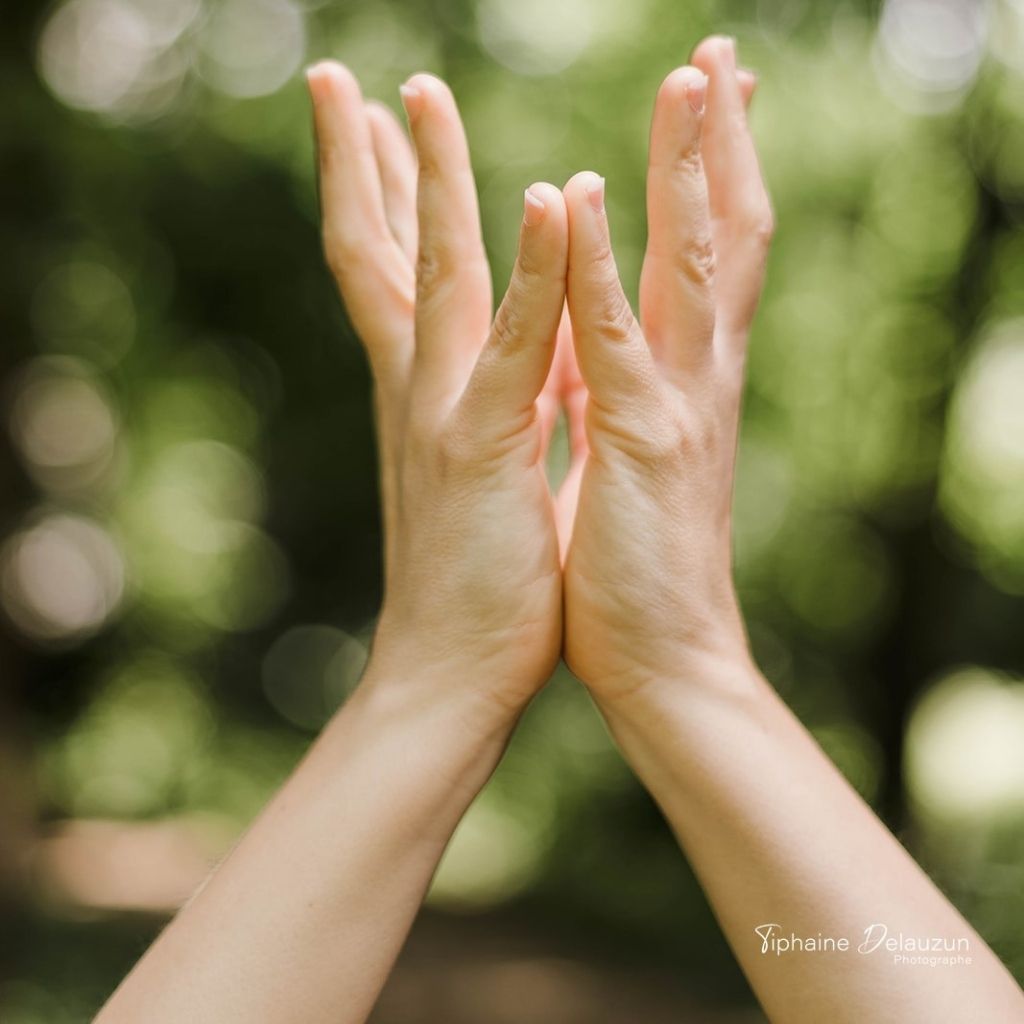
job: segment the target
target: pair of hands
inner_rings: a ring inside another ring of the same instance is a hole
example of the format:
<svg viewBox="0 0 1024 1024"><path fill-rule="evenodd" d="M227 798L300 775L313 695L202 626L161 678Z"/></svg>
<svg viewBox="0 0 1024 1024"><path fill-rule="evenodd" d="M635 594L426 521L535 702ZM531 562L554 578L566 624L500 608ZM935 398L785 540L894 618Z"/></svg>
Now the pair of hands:
<svg viewBox="0 0 1024 1024"><path fill-rule="evenodd" d="M319 63L308 74L317 125L325 254L370 361L375 384L386 540L385 595L369 673L388 678L431 675L430 687L469 689L515 714L546 681L561 655L601 703L623 698L648 684L747 660L744 632L731 578L730 507L746 341L762 283L772 215L745 116L755 79L737 67L733 40L714 36L699 44L691 65L670 73L658 92L651 131L647 194L649 236L640 285L640 321L634 317L617 275L604 207L604 180L589 171L575 175L564 188L535 183L526 191L518 255L507 292L492 323L491 288L467 143L453 97L442 81L415 74L401 89L415 150L386 106L364 101L355 78L338 63ZM557 496L551 495L543 467L559 408L566 411L572 450L570 470Z"/></svg>
<svg viewBox="0 0 1024 1024"><path fill-rule="evenodd" d="M403 89L416 151L386 108L364 103L354 78L337 64L320 65L309 72L319 134L326 251L376 379L386 532L386 593L369 667L359 688L230 856L131 973L101 1013L102 1021L366 1021L455 827L501 757L517 715L549 675L560 653L590 689L627 761L665 813L769 1018L779 1021L1022 1020L1021 993L1001 964L866 807L751 665L731 579L729 509L747 333L761 286L771 218L744 112L754 79L737 69L731 40L712 38L661 86L654 111L648 179L649 239L640 290L640 324L629 308L614 266L599 176L579 173L564 188L530 186L512 282L495 320L466 143L452 97L439 80L418 74ZM878 957L764 956L762 928L855 936L881 907L900 934L969 937L971 971L910 972ZM573 451L572 470L556 498L548 491L544 459L559 406L567 410Z"/></svg>

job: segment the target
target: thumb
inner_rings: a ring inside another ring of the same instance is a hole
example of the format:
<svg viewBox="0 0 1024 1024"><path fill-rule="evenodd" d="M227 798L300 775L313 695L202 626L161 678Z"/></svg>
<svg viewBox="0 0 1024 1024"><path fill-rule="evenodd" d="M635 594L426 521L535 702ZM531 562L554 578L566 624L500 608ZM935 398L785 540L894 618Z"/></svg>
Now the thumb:
<svg viewBox="0 0 1024 1024"><path fill-rule="evenodd" d="M593 405L607 412L628 414L638 398L649 391L656 374L650 351L622 288L611 247L608 224L604 206L604 179L591 172L581 172L570 179L564 190L569 226L569 259L567 279L567 298L579 368Z"/></svg>
<svg viewBox="0 0 1024 1024"><path fill-rule="evenodd" d="M564 303L568 247L568 232L565 202L560 190L552 184L538 183L526 190L518 253L507 291L496 315L488 338L479 356L461 404L475 426L504 437L530 422L534 414L534 405L546 381L554 354L555 340Z"/></svg>

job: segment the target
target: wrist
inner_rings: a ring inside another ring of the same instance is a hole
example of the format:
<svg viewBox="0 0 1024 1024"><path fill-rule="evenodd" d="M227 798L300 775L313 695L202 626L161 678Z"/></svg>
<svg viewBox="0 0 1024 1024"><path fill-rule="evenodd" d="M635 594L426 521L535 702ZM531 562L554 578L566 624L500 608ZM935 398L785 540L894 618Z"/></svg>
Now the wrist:
<svg viewBox="0 0 1024 1024"><path fill-rule="evenodd" d="M429 723L443 731L457 732L459 740L469 744L506 743L525 705L498 699L492 689L482 683L481 669L460 657L443 658L411 647L380 647L375 643L365 670L352 700L360 703L374 717L405 727Z"/></svg>
<svg viewBox="0 0 1024 1024"><path fill-rule="evenodd" d="M746 697L759 693L766 684L751 656L745 640L734 640L716 645L687 645L669 649L656 662L650 659L636 663L627 680L618 680L616 685L588 687L598 707L609 720L619 717L644 719L649 715L658 715L687 701L705 698Z"/></svg>
<svg viewBox="0 0 1024 1024"><path fill-rule="evenodd" d="M772 720L777 697L749 657L705 660L699 667L691 662L686 671L651 679L647 685L609 699L595 701L626 761L660 802L698 799L705 788L709 772L717 773L723 763L735 756L734 737L760 734Z"/></svg>
<svg viewBox="0 0 1024 1024"><path fill-rule="evenodd" d="M489 779L505 749L517 719L469 690L446 686L423 667L414 675L395 676L383 672L371 662L356 690L328 724L311 753L327 777L363 777L365 787L387 794L411 845L424 844L439 856L459 819Z"/></svg>
<svg viewBox="0 0 1024 1024"><path fill-rule="evenodd" d="M541 634L520 636L513 631L486 633L482 637L461 629L462 635L446 635L439 627L426 632L402 620L397 620L385 610L381 614L364 678L383 688L417 689L425 692L424 700L465 705L468 713L512 725L555 670L560 652L561 624L557 616ZM452 625L459 623L454 615Z"/></svg>

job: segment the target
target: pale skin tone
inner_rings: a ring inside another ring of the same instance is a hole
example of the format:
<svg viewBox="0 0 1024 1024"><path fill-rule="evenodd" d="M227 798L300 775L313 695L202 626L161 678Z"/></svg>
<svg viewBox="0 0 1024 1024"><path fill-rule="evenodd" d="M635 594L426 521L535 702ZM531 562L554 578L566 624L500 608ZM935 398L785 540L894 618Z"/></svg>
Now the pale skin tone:
<svg viewBox="0 0 1024 1024"><path fill-rule="evenodd" d="M1024 1021L1024 997L1000 963L841 777L757 671L749 655L731 574L730 505L747 336L761 287L773 224L744 110L755 83L736 66L732 41L713 37L666 79L655 102L648 181L649 236L637 320L624 297L612 256L600 177L584 171L564 187L534 184L525 195L520 251L507 294L494 320L466 140L451 93L439 79L417 74L402 89L414 147L386 108L364 102L354 78L337 64L317 65L309 74L319 142L325 249L374 374L386 533L385 600L364 681L247 836L130 974L97 1019L103 1023L182 1021L361 1022L372 1008L454 827L497 763L517 718L562 655L596 700L625 756L665 811L767 1016L781 1022ZM876 921L907 934L969 939L973 964L962 968L898 968L889 956L765 956L755 928L771 921L798 935L835 934L855 938ZM557 497L548 493L543 461L559 407L566 409L573 455L570 472Z"/></svg>

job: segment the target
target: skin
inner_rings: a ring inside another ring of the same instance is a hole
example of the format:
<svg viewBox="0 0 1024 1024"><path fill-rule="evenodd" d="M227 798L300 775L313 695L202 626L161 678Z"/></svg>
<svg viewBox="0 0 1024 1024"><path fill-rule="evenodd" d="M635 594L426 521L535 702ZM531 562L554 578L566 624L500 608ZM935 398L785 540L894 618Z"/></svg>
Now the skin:
<svg viewBox="0 0 1024 1024"><path fill-rule="evenodd" d="M584 171L561 190L540 182L526 191L519 253L508 291L494 319L466 139L451 94L439 79L417 74L402 89L416 154L387 108L364 101L350 72L330 62L309 71L319 145L325 253L373 368L386 532L385 596L369 666L359 688L238 847L143 958L101 1012L98 1021L363 1022L371 1011L454 827L492 771L523 708L548 678L560 652L593 695L623 752L664 808L768 1017L782 1022L1024 1020L1022 994L996 959L844 781L752 666L730 573L730 506L746 340L763 279L772 218L744 114L756 81L736 64L732 40L710 38L662 84L652 123L648 185L649 242L643 270L639 322L628 307L615 269L599 176ZM969 936L974 963L969 969L900 969L884 956L763 957L755 927L777 921L786 934L857 934L876 919L913 935ZM558 409L567 412L573 463L559 495L550 495L542 468Z"/></svg>
<svg viewBox="0 0 1024 1024"><path fill-rule="evenodd" d="M417 159L393 116L383 105L364 105L354 78L340 66L327 64L310 72L320 154L325 252L370 360L375 382L386 524L385 597L375 644L376 663L385 675L425 661L474 680L503 707L518 711L547 679L558 658L561 640L561 587L558 545L543 460L556 409L538 410L537 398L547 378L563 304L567 258L567 221L562 193L552 184L534 184L525 198L521 248L507 295L492 323L490 280L465 136L452 95L443 81L417 74L402 88Z"/></svg>

